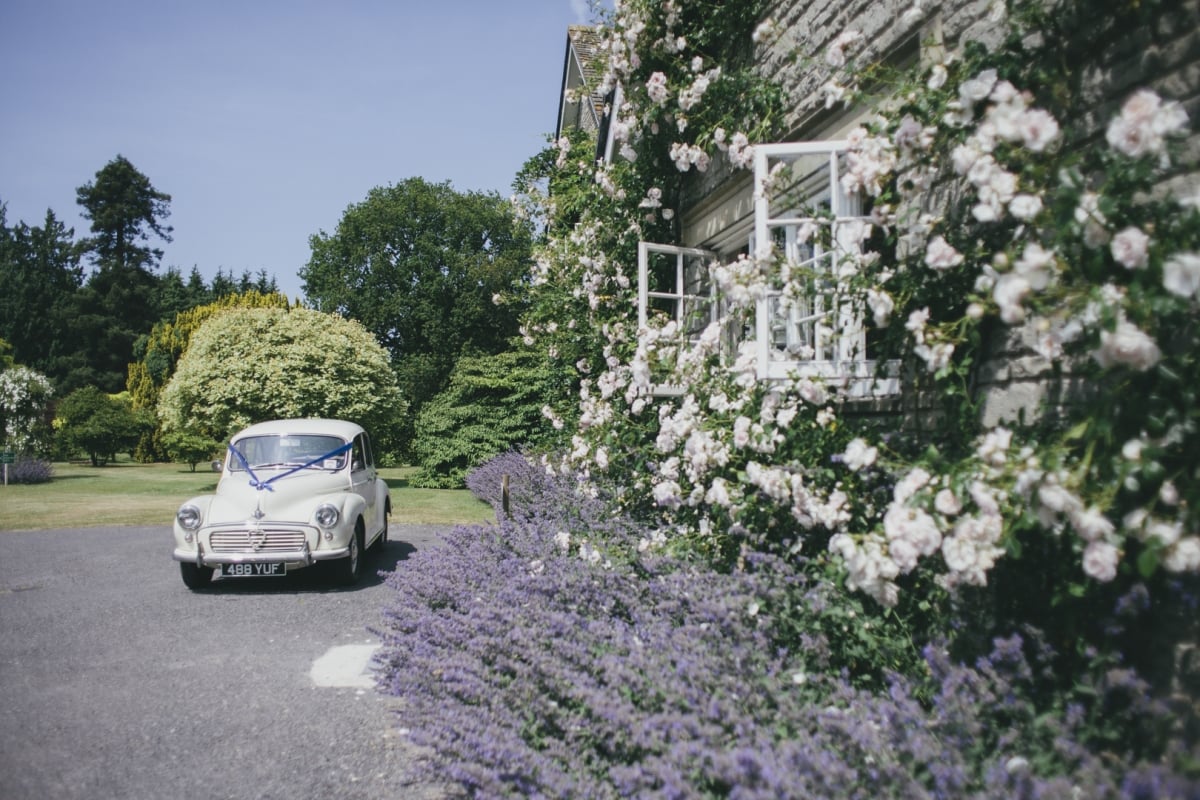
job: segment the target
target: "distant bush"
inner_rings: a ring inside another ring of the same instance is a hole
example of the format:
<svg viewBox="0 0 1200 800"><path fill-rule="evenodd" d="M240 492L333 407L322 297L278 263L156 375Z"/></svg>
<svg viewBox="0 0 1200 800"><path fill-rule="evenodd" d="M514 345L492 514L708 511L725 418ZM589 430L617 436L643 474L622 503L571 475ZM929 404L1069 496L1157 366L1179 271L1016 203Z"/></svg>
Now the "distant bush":
<svg viewBox="0 0 1200 800"><path fill-rule="evenodd" d="M510 351L497 354L470 354L461 356L450 376L448 387L425 404L418 415L413 451L419 470L412 480L414 486L429 488L461 488L468 471L509 449L544 439L550 427L541 410L548 396L550 375L537 356L529 351Z"/></svg>
<svg viewBox="0 0 1200 800"><path fill-rule="evenodd" d="M51 463L41 459L29 457L22 457L15 460L13 464L8 465L8 483L23 484L35 484L51 481L53 470Z"/></svg>

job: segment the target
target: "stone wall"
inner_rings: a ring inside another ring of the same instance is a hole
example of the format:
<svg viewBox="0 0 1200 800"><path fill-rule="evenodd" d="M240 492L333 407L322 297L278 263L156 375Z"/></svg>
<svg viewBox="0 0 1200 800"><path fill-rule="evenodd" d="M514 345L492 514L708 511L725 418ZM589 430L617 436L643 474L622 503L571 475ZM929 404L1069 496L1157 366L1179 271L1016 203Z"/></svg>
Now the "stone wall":
<svg viewBox="0 0 1200 800"><path fill-rule="evenodd" d="M864 109L826 108L822 88L832 75L824 54L836 36L851 29L865 34L864 48L853 52L861 60L881 59L900 65L938 57L941 47L950 52L971 40L991 45L999 40L1001 28L989 15L992 0L925 0L923 17L907 24L901 20L912 0L777 0L766 15L787 30L783 36L756 54L763 75L783 85L789 98L788 112L778 138L785 141L837 138L861 119ZM1166 0L1153 25L1123 33L1118 40L1100 45L1079 89L1088 111L1080 127L1084 138L1100 135L1120 104L1134 89L1147 86L1183 104L1194 124L1200 119L1200 0ZM1047 413L1053 414L1068 404L1087 401L1087 388L1069 371L1059 372L1035 352L1036 330L1000 327L986 338L987 348L975 381L984 425L1030 422ZM1179 168L1163 185L1181 197L1200 195L1200 173ZM694 187L694 208L700 209L722 190L722 182L734 176L719 170ZM1194 169L1200 162L1200 135L1191 135L1183 163ZM903 415L911 421L926 416L931 404L909 398ZM868 413L875 414L897 405L876 403Z"/></svg>

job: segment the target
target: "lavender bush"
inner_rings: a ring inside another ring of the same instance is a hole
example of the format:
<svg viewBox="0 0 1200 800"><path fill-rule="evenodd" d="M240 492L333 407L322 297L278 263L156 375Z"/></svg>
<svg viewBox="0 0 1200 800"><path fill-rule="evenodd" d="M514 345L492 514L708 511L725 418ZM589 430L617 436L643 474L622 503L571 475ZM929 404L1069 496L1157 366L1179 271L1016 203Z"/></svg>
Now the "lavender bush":
<svg viewBox="0 0 1200 800"><path fill-rule="evenodd" d="M38 458L22 456L16 459L14 463L8 466L8 479L9 483L28 484L44 483L51 480L53 472L51 462Z"/></svg>
<svg viewBox="0 0 1200 800"><path fill-rule="evenodd" d="M552 474L514 453L481 467L467 482L479 494L496 499L500 475L509 474L514 519L493 526L457 527L443 549L418 553L388 579L396 595L381 624L380 688L403 699L402 724L432 754L422 767L480 797L847 798L1200 797L1200 783L1177 766L1200 756L1194 742L1179 734L1172 709L1121 663L1098 663L1095 678L1068 692L1054 692L1053 655L1033 631L996 640L990 654L971 665L957 664L939 644L924 648L924 670L891 674L881 691L855 687L839 653L853 632L838 640L829 635L832 591L790 561L748 554L740 570L726 574L676 558L614 558L606 535L628 523L614 518L600 499L581 497L570 478Z"/></svg>

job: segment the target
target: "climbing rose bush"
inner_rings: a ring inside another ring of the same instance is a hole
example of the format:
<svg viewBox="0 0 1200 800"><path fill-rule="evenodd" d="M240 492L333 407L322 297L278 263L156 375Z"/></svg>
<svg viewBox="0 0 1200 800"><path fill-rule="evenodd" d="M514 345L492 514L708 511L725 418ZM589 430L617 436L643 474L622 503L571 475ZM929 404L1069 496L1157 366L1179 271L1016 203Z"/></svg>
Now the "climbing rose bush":
<svg viewBox="0 0 1200 800"><path fill-rule="evenodd" d="M622 2L606 21L602 88L621 86L622 102L613 110L622 159L601 164L561 151L561 169L593 177L596 202L546 244L533 278L548 300L527 320L526 337L558 353L564 330L598 332L593 351L579 362L578 426L566 461L573 471L611 483L620 506L651 521L649 543L731 559L746 546L827 559L841 566L846 587L895 608L906 584L950 591L986 586L995 568L1037 540L1066 537L1074 586L1200 571L1195 425L1188 416L1200 378L1195 320L1200 279L1200 216L1195 198L1164 191L1191 125L1181 105L1144 88L1131 92L1091 140L1078 126L1083 112L1042 89L1055 83L1024 26L1032 11L992 17L1011 34L994 52L969 45L911 73L884 76L862 33L848 30L820 53L793 52L791 57L829 75L829 105L869 104L876 112L849 134L841 187L869 211L831 275L791 263L770 243L709 271L725 312L703 332L688 334L672 321L638 327L630 309L636 307L636 240L669 241L677 200L665 179L672 174L749 167L756 138L743 104L713 101L730 74L705 58L696 38L715 36L711 26L688 27L687 4ZM874 326L884 362L896 362L913 396L937 397L939 423L921 438L854 419L847 401L854 384L800 362L789 378L767 384L757 378L753 341L730 350L727 332L753 328L756 304L764 297L803 298L817 280L834 282L849 327L824 326L828 338L850 337L860 325ZM973 387L991 342L1006 337L1026 343L1046 375L1066 375L1077 396L1033 426L1013 420L983 428ZM780 164L756 185L756 193L783 202L788 183ZM752 42L763 47L783 34L769 18L753 29ZM890 86L883 100L863 93L867 71ZM899 23L915 27L926 15L917 3ZM656 400L654 388L683 387L682 395ZM572 302L560 303L562 286L572 287ZM797 236L819 239L815 226Z"/></svg>

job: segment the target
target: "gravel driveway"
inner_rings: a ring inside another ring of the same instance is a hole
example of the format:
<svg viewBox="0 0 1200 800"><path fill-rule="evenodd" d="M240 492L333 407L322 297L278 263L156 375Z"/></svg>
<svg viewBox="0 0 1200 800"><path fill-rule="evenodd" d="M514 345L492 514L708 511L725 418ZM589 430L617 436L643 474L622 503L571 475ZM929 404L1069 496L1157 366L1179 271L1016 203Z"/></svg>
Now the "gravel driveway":
<svg viewBox="0 0 1200 800"><path fill-rule="evenodd" d="M378 622L390 593L377 573L407 568L412 552L439 545L445 526L392 526L391 543L368 561L366 579L354 589L333 588L314 568L281 578L215 582L209 590L191 593L180 581L169 528L116 528L0 533L0 689L4 697L0 725L0 798L175 799L438 798L453 796L446 788L411 782L410 767L420 755L399 732L403 710L373 689L363 661L377 643L367 629Z"/></svg>

